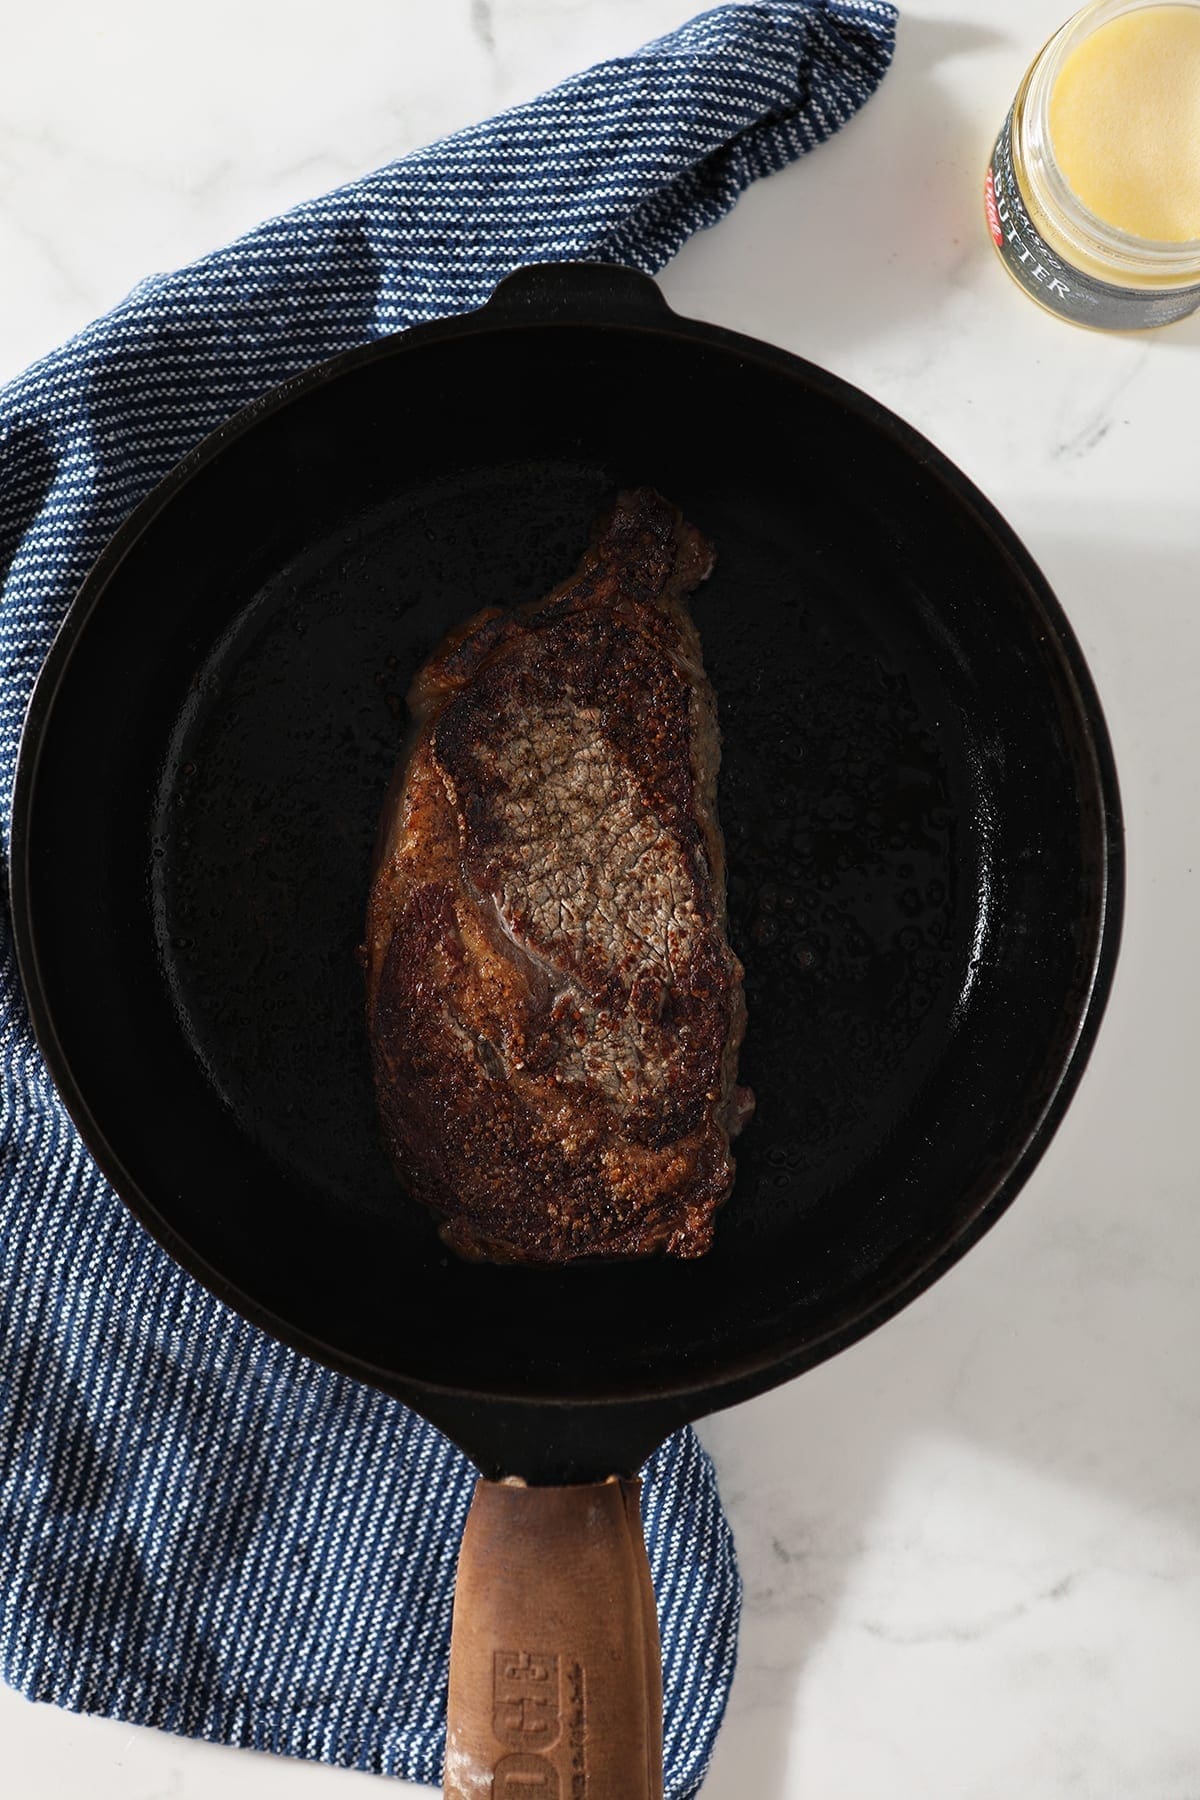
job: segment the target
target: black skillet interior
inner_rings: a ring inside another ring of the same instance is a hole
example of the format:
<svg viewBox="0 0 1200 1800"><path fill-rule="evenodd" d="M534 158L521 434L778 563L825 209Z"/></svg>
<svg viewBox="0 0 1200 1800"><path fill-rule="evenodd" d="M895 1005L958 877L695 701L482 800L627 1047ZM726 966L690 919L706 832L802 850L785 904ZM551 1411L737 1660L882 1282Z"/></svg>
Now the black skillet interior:
<svg viewBox="0 0 1200 1800"><path fill-rule="evenodd" d="M881 408L804 363L666 314L648 282L618 281L618 323L598 323L593 273L572 317L540 318L535 284L488 314L343 358L205 447L125 534L91 579L35 701L23 756L13 871L23 967L52 1069L116 1186L172 1249L236 1304L297 1342L420 1403L488 1463L503 1460L433 1388L461 1391L481 1418L501 1395L656 1405L658 1423L765 1385L857 1335L921 1288L990 1222L1030 1168L1072 1086L1106 986L1120 906L1116 787L1098 708L1071 636L1035 569L967 482ZM356 957L377 814L403 734L407 681L445 629L484 603L531 598L571 569L595 513L620 483L656 484L714 540L720 560L695 606L726 740L720 794L729 865L731 933L745 964L749 1022L742 1072L759 1097L714 1251L706 1260L553 1272L470 1267L452 1259L392 1179L374 1122Z"/></svg>

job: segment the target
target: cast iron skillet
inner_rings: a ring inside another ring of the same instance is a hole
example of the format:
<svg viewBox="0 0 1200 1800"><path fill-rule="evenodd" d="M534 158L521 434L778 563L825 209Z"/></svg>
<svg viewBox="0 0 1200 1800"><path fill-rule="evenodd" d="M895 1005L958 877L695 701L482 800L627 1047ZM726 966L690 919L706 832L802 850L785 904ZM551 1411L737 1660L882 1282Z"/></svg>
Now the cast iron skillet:
<svg viewBox="0 0 1200 1800"><path fill-rule="evenodd" d="M39 680L22 743L13 817L12 894L21 969L47 1063L92 1152L137 1217L206 1286L276 1336L411 1403L459 1442L488 1476L582 1485L633 1470L672 1426L793 1376L874 1328L946 1270L1003 1211L1040 1157L1078 1082L1111 981L1122 905L1118 785L1100 708L1076 641L1040 572L991 506L929 443L859 391L778 349L672 314L650 280L619 268L559 264L511 276L482 311L369 345L297 377L231 421L190 455L123 526L84 584ZM720 802L728 849L731 937L745 964L749 1025L741 1068L759 1108L737 1151L738 1179L708 1259L554 1272L469 1266L452 1258L393 1181L374 1120L357 958L377 815L403 735L408 679L445 629L485 603L532 598L571 569L593 517L618 485L655 484L717 544L718 568L694 607L725 733ZM598 1728L587 1727L593 1796L606 1794Z"/></svg>

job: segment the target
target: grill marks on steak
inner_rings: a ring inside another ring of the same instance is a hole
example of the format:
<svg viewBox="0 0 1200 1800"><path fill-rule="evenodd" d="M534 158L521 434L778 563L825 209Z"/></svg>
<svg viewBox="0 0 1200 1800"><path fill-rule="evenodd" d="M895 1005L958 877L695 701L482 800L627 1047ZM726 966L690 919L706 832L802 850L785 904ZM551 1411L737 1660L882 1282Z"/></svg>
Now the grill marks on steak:
<svg viewBox="0 0 1200 1800"><path fill-rule="evenodd" d="M546 599L509 613L487 610L453 634L416 678L410 698L415 730L387 808L367 924L368 1019L380 1113L402 1181L442 1216L445 1240L465 1255L547 1262L655 1251L697 1256L711 1245L713 1215L733 1184L729 1140L749 1101L733 1084L744 1021L740 966L725 941L723 850L714 807L719 745L715 709L685 597L711 568L711 548L659 495L641 489L618 499L574 575Z"/></svg>

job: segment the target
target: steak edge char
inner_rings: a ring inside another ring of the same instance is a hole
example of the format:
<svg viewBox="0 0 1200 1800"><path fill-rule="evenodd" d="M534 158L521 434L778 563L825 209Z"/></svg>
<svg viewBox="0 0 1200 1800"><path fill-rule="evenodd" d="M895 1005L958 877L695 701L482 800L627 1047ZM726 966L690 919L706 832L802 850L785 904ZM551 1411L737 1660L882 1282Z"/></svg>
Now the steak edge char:
<svg viewBox="0 0 1200 1800"><path fill-rule="evenodd" d="M754 1102L735 1077L745 1018L741 966L726 941L724 851L715 809L719 742L714 701L686 598L712 569L713 549L660 495L645 489L625 493L599 522L576 573L545 598L513 610L483 610L447 638L416 677L408 698L414 726L385 807L366 929L368 1024L378 1108L402 1184L441 1217L443 1240L460 1255L491 1260L550 1263L661 1252L695 1258L711 1247L714 1216L734 1182L730 1142Z"/></svg>

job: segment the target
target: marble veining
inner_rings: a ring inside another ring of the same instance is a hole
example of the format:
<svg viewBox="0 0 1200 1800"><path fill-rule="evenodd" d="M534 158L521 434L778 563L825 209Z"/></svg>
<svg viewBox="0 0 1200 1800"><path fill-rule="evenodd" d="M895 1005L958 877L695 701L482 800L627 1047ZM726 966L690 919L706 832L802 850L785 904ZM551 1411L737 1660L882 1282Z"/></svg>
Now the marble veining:
<svg viewBox="0 0 1200 1800"><path fill-rule="evenodd" d="M492 9L492 0L470 0L469 15L472 30L489 55L494 54L496 47L495 30Z"/></svg>

